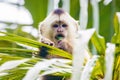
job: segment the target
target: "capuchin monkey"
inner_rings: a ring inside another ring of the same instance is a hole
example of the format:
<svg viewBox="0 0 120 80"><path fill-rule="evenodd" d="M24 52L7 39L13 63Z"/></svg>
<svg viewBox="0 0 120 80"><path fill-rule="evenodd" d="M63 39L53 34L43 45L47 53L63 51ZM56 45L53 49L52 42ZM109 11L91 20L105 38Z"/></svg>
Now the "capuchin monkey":
<svg viewBox="0 0 120 80"><path fill-rule="evenodd" d="M68 53L72 54L73 49L74 41L77 36L77 31L78 33L79 27L78 22L72 18L69 14L62 9L57 9L55 10L49 14L45 20L40 23L39 28L40 42L53 46L68 52ZM41 53L43 52L42 51L44 52L45 52L44 49L41 51L40 51L40 56L45 58L52 58L55 56L50 56L48 57L48 54Z"/></svg>
<svg viewBox="0 0 120 80"><path fill-rule="evenodd" d="M77 37L77 33L79 30L79 26L77 21L72 18L69 14L62 9L57 9L55 10L48 15L45 20L40 23L39 27L39 31L40 39L39 39L41 43L48 44L48 45L56 47L65 51L71 54L72 54L73 50L73 48L74 42ZM46 47L42 47L40 50L40 57L51 59L52 58L58 58L58 56L51 55L50 56L47 52L45 48ZM44 76L42 80L69 80L67 79L63 79L63 77L53 76L45 75L47 76Z"/></svg>

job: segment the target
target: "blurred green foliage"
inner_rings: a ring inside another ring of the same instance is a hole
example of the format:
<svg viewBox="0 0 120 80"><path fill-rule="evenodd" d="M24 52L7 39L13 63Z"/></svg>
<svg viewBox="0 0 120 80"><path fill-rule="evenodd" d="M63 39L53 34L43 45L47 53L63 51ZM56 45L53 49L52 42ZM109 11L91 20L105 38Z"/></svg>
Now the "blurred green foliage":
<svg viewBox="0 0 120 80"><path fill-rule="evenodd" d="M104 36L106 41L110 41L114 31L113 24L113 19L116 11L120 11L120 7L119 5L120 1L118 0L113 0L110 4L106 5L103 4L103 1L100 1L99 4L99 13L100 17L99 15L100 19L99 32L102 36ZM25 7L29 10L32 15L34 23L33 22L33 26L37 28L40 21L41 22L47 15L47 13L49 0L25 0ZM70 0L70 14L74 19L79 20L80 7L79 0ZM92 8L89 0L88 11L88 16L89 14L88 18L89 16L88 21L88 28L89 28L93 27L92 22L93 24L92 13ZM60 0L59 7L62 7L62 0Z"/></svg>
<svg viewBox="0 0 120 80"><path fill-rule="evenodd" d="M34 21L33 26L37 28L39 23L40 22L46 17L48 5L48 0L25 0L25 6L30 12L32 16L33 20Z"/></svg>
<svg viewBox="0 0 120 80"><path fill-rule="evenodd" d="M105 60L104 62L105 55L106 45L105 43L109 41L110 43L110 41L116 45L115 59L113 76L113 80L119 80L118 77L120 77L120 75L117 73L120 73L120 24L118 20L118 16L114 14L120 11L120 4L119 6L120 0L113 0L110 4L106 5L103 4L103 0L99 2L99 17L100 17L99 33L104 37L102 37L95 33L94 34L91 39L91 45L92 43L95 47L97 51L97 55L101 56L100 57L99 61L95 64L97 64L92 73L92 74L91 78L94 80L98 80L98 78L100 79L104 77L104 72L105 72L104 68ZM21 59L22 58L31 58L33 52L38 52L38 50L32 50L28 49L23 46L18 45L18 43L26 45L34 48L38 48L42 46L44 46L48 47L48 51L52 54L53 54L65 57L71 59L72 59L72 56L69 54L63 51L56 48L51 47L47 45L45 45L36 41L33 41L36 40L37 39L28 33L23 31L22 32L21 26L17 26L19 27L15 29L10 29L8 28L6 29L8 33L1 33L6 35L4 36L0 36L0 52L3 53L10 54L9 56L8 54L6 59L6 56L6 55L0 54L0 59L2 59L0 63L1 64L8 60L14 60L15 55L16 56ZM50 0L25 0L25 5L24 5L30 12L32 16L34 23L33 22L33 27L38 28L38 24L46 17L48 12L47 12L49 7L48 6ZM70 14L74 19L79 20L80 6L79 0L70 0ZM92 28L93 26L93 16L92 7L89 0L88 11L88 24L87 28ZM19 79L26 73L26 70L22 72L23 71L19 71L19 66L17 71L17 69L13 69L11 73L15 73L14 74L18 72L22 74L24 74L21 76L16 75L16 76ZM0 77L0 80L3 79L5 80L9 78L9 76L5 75L7 76L2 76L5 78ZM62 7L63 2L62 1L64 0L60 0L59 5L59 7ZM24 64L26 67L26 65L30 67L31 65L32 64ZM10 33L14 33L18 35L10 34ZM14 76L10 74L11 76L11 77L15 78ZM33 62L32 65L32 66L34 66ZM28 39L27 38L30 38L32 38L30 39ZM19 35L21 36L16 36ZM24 37L28 37L26 38ZM31 40L32 39L34 40ZM61 54L58 54L59 53Z"/></svg>

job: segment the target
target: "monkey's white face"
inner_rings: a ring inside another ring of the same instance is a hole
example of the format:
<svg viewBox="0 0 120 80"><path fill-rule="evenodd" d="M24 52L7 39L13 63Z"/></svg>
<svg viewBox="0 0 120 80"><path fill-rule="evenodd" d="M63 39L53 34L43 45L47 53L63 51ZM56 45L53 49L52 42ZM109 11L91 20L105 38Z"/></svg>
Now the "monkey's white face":
<svg viewBox="0 0 120 80"><path fill-rule="evenodd" d="M68 35L67 36L68 32L67 33L68 29L68 25L65 23L61 21L56 21L58 22L53 23L51 27L52 27L53 35L53 39L56 41L62 40L66 39Z"/></svg>

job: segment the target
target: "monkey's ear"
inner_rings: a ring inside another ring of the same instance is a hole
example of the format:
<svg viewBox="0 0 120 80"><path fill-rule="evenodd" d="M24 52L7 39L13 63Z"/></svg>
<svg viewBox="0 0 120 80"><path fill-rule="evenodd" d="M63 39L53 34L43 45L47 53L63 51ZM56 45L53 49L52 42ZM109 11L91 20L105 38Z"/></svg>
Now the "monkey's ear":
<svg viewBox="0 0 120 80"><path fill-rule="evenodd" d="M80 29L80 24L78 20L76 20L75 23L76 23L77 31L81 30Z"/></svg>
<svg viewBox="0 0 120 80"><path fill-rule="evenodd" d="M39 34L43 34L42 33L43 22L40 22L38 28L39 32L38 30Z"/></svg>
<svg viewBox="0 0 120 80"><path fill-rule="evenodd" d="M79 26L80 24L79 20L76 20L76 22Z"/></svg>
<svg viewBox="0 0 120 80"><path fill-rule="evenodd" d="M38 28L39 40L41 43L42 34L44 30L43 27L44 29L43 25L44 26L43 22L40 22Z"/></svg>

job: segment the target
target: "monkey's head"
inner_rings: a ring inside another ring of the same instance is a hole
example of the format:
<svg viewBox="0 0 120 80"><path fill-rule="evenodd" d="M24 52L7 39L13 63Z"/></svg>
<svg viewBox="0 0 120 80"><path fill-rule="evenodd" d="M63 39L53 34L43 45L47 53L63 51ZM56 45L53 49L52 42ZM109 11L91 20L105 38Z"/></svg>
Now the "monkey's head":
<svg viewBox="0 0 120 80"><path fill-rule="evenodd" d="M39 28L40 28L39 32L40 30L40 33L42 36L47 38L51 40L51 41L58 42L60 40L69 40L69 42L71 38L72 39L76 37L76 34L78 30L78 22L73 19L68 13L61 9L57 9L55 10L48 15L46 19L42 22L41 21Z"/></svg>

